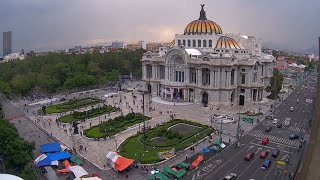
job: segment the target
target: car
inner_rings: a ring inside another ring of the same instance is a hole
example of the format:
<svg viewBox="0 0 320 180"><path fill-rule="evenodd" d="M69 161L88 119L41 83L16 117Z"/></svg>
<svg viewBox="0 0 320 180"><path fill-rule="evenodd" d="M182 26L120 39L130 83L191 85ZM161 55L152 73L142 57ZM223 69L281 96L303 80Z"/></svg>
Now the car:
<svg viewBox="0 0 320 180"><path fill-rule="evenodd" d="M282 123L278 123L277 126L278 128L282 128L283 124L282 126Z"/></svg>
<svg viewBox="0 0 320 180"><path fill-rule="evenodd" d="M292 107L290 107L290 111L293 112L294 110L294 108Z"/></svg>
<svg viewBox="0 0 320 180"><path fill-rule="evenodd" d="M249 161L254 157L254 153L250 152L249 152L245 155L244 160Z"/></svg>
<svg viewBox="0 0 320 180"><path fill-rule="evenodd" d="M278 149L276 149L272 151L272 155L271 156L275 158L277 158L280 152L280 150Z"/></svg>
<svg viewBox="0 0 320 180"><path fill-rule="evenodd" d="M263 159L267 157L269 153L269 151L265 150L261 152L260 157L260 158L264 158Z"/></svg>
<svg viewBox="0 0 320 180"><path fill-rule="evenodd" d="M233 173L230 173L226 175L223 179L224 180L235 180L237 178L237 174Z"/></svg>
<svg viewBox="0 0 320 180"><path fill-rule="evenodd" d="M265 132L270 132L272 128L273 127L270 126L266 127Z"/></svg>
<svg viewBox="0 0 320 180"><path fill-rule="evenodd" d="M269 159L265 160L262 166L261 167L262 169L266 169L270 167L271 163L271 160L267 160Z"/></svg>
<svg viewBox="0 0 320 180"><path fill-rule="evenodd" d="M290 140L294 140L299 138L299 135L295 134L291 134L289 137Z"/></svg>
<svg viewBox="0 0 320 180"><path fill-rule="evenodd" d="M272 124L276 124L280 121L278 119L273 119Z"/></svg>
<svg viewBox="0 0 320 180"><path fill-rule="evenodd" d="M269 139L267 138L263 138L261 143L263 144L261 145L265 145L269 143Z"/></svg>
<svg viewBox="0 0 320 180"><path fill-rule="evenodd" d="M299 103L299 99L297 99L296 102Z"/></svg>
<svg viewBox="0 0 320 180"><path fill-rule="evenodd" d="M284 125L285 127L289 127L291 122L291 118L287 118L289 117L285 118Z"/></svg>

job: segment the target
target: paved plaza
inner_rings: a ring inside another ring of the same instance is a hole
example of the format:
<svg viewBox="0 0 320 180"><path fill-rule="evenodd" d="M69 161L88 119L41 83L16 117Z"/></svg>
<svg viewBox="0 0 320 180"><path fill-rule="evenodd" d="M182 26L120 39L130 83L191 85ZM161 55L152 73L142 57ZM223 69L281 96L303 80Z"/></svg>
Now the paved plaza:
<svg viewBox="0 0 320 180"><path fill-rule="evenodd" d="M134 84L131 92L121 92L117 95L105 98L105 94L117 92L115 88L107 90L93 90L89 92L83 92L66 95L60 95L53 98L59 98L63 97L67 99L71 99L75 97L86 97L95 96L105 101L96 105L78 109L75 111L86 111L106 104L115 106L120 108L120 111L87 120L78 125L80 134L73 135L73 129L69 123L57 123L56 119L71 112L52 114L44 116L37 115L36 113L41 107L41 103L34 106L27 106L24 109L27 115L34 123L70 148L75 149L80 156L89 161L102 170L108 170L112 169L106 164L106 154L110 151L114 151L124 140L142 130L143 124L133 126L124 131L117 134L113 137L101 138L98 140L87 138L82 135L84 130L103 122L121 115L125 115L131 112L135 112L142 113L142 94L134 89L138 84ZM222 108L216 107L203 107L199 104L172 102L167 102L162 100L158 97L152 97L149 95L145 95L145 115L153 118L145 123L147 127L153 127L159 124L169 121L171 115L178 119L185 119L199 122L199 123L212 126L219 131L221 127L220 123L211 122L210 117L213 114L229 115L238 119L238 113L260 109L264 114L254 120L253 124L240 121L241 136L247 133L260 121L264 119L266 113L269 113L270 104L274 102L266 99L263 103L243 107L239 109L239 107ZM232 124L222 124L222 136L222 140L226 142L233 142L236 138L237 123ZM198 144L194 152L183 152L166 163L166 165L173 165L184 160L186 153L191 156L200 152L202 148L210 142L206 140ZM24 101L16 103L16 105L31 104ZM213 135L213 139L218 139L220 135ZM161 168L163 164L156 167ZM82 150L79 149L82 145ZM51 102L47 100L47 103Z"/></svg>

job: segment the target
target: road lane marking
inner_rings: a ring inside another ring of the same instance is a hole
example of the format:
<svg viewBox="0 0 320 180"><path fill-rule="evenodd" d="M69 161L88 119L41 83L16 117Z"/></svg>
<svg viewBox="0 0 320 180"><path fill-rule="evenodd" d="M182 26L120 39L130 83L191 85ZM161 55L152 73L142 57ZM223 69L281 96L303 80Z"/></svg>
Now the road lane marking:
<svg viewBox="0 0 320 180"><path fill-rule="evenodd" d="M271 147L259 144L254 143L250 143L253 144L257 146L264 147L264 148L277 149L272 147ZM282 150L280 151L288 153L293 154L292 152L284 151L286 150ZM280 144L280 146L281 146L281 145Z"/></svg>
<svg viewBox="0 0 320 180"><path fill-rule="evenodd" d="M243 173L254 163L257 159L260 159L259 155L256 159L253 159L255 160L251 162L242 172L238 177L239 179ZM261 147L261 149L262 149L262 148Z"/></svg>
<svg viewBox="0 0 320 180"><path fill-rule="evenodd" d="M233 156L231 157L233 158L227 158L230 159L225 162L214 171L211 173L214 174L220 169L230 162L230 161L234 161L232 160L241 153L243 153L242 150L243 152L246 148L245 147ZM255 139L252 139L246 146L253 142Z"/></svg>

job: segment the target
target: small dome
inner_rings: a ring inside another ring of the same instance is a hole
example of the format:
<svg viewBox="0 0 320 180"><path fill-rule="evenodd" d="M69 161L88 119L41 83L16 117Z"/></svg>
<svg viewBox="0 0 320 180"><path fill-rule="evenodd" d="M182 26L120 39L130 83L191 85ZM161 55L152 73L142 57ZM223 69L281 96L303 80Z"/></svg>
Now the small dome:
<svg viewBox="0 0 320 180"><path fill-rule="evenodd" d="M218 40L216 44L216 47L214 48L223 49L245 49L241 44L237 42L233 39L229 37L225 36L221 36Z"/></svg>
<svg viewBox="0 0 320 180"><path fill-rule="evenodd" d="M222 34L222 30L220 26L216 23L206 18L206 13L203 8L204 8L204 4L200 6L202 7L202 8L200 12L200 16L199 19L191 22L186 26L184 31L184 35L193 35L210 34Z"/></svg>

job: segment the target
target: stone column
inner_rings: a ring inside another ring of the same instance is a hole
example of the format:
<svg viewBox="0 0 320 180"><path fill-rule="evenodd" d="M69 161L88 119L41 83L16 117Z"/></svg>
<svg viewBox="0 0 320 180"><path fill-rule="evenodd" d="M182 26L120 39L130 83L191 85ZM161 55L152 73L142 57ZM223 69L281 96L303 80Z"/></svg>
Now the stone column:
<svg viewBox="0 0 320 180"><path fill-rule="evenodd" d="M185 74L184 72L185 76L185 83L189 83L190 81L190 68L188 67L186 68L185 69Z"/></svg>
<svg viewBox="0 0 320 180"><path fill-rule="evenodd" d="M169 67L167 66L165 66L165 81L168 81L169 79Z"/></svg>
<svg viewBox="0 0 320 180"><path fill-rule="evenodd" d="M219 89L221 86L221 73L220 75L221 70L219 67L218 70L216 72L216 85Z"/></svg>
<svg viewBox="0 0 320 180"><path fill-rule="evenodd" d="M156 79L156 66L154 65L152 65L152 75L151 79Z"/></svg>
<svg viewBox="0 0 320 180"><path fill-rule="evenodd" d="M236 69L234 72L234 85L237 86L238 86L239 82L238 84L238 72Z"/></svg>
<svg viewBox="0 0 320 180"><path fill-rule="evenodd" d="M225 87L225 83L226 79L225 74L225 69L221 69L220 74L220 85L221 89L223 87Z"/></svg>
<svg viewBox="0 0 320 180"><path fill-rule="evenodd" d="M214 70L210 70L210 87L214 87L214 81L215 83L214 76Z"/></svg>
<svg viewBox="0 0 320 180"><path fill-rule="evenodd" d="M142 65L142 79L146 79L147 75L146 70L146 65Z"/></svg>
<svg viewBox="0 0 320 180"><path fill-rule="evenodd" d="M200 68L201 69L197 69L197 71L198 83L196 83L200 86L202 86L202 69Z"/></svg>

